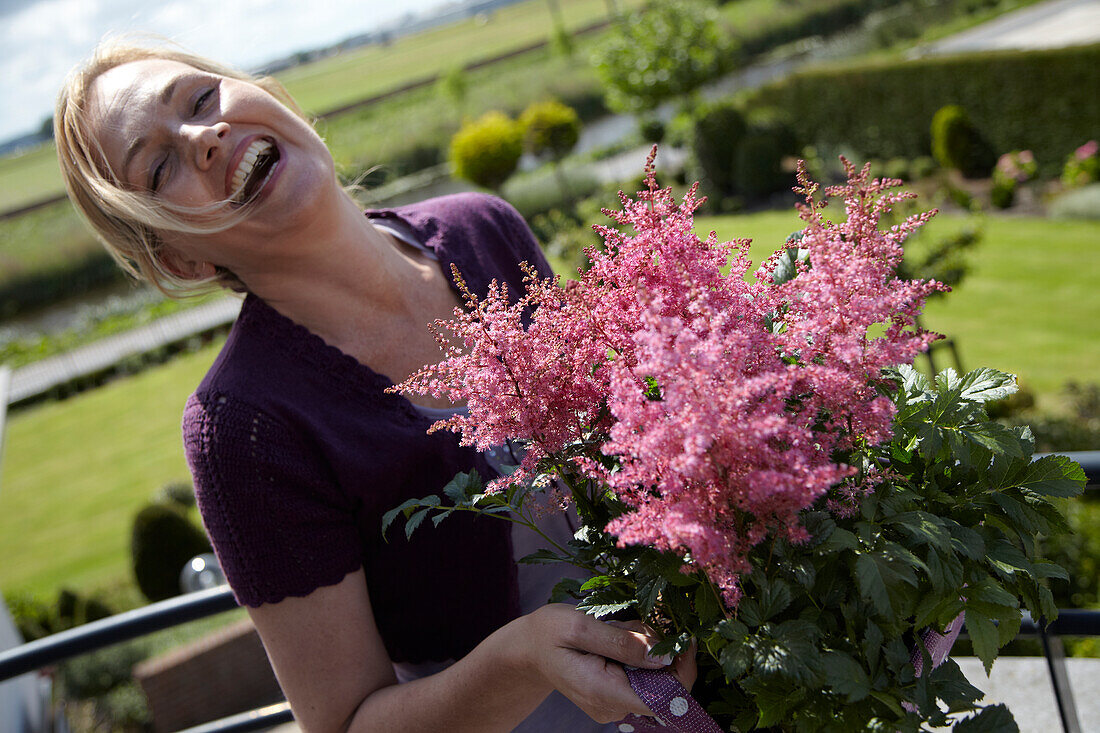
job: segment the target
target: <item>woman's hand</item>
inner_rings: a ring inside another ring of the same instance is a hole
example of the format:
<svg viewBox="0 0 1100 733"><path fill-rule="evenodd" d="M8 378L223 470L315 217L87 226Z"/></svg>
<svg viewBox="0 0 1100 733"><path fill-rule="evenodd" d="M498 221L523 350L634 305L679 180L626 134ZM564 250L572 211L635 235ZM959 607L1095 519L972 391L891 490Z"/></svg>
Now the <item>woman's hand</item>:
<svg viewBox="0 0 1100 733"><path fill-rule="evenodd" d="M605 723L619 720L630 714L653 715L630 687L621 664L652 669L666 668L674 660L653 658L647 653L655 640L653 634L638 622L622 625L604 623L566 604L553 604L544 607L514 622L521 647L521 664L567 697L596 722ZM688 689L694 681L696 672L693 654L686 654L677 659L671 670Z"/></svg>

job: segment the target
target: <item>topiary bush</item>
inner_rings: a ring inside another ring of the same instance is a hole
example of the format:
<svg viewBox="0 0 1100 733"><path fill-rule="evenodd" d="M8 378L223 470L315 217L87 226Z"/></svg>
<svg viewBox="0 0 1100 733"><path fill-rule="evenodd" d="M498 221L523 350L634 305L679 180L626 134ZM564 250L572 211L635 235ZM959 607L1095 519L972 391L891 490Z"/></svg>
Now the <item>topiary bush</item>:
<svg viewBox="0 0 1100 733"><path fill-rule="evenodd" d="M158 601L180 594L179 577L184 565L196 555L211 552L211 546L204 532L191 521L179 507L154 502L138 512L134 519L131 546L134 575L139 588L149 601Z"/></svg>
<svg viewBox="0 0 1100 733"><path fill-rule="evenodd" d="M450 157L455 175L486 188L497 190L515 171L522 153L523 128L502 112L491 111L476 120L464 124L451 140Z"/></svg>
<svg viewBox="0 0 1100 733"><path fill-rule="evenodd" d="M196 500L192 483L185 481L174 481L164 485L157 493L154 498L154 502L161 503L173 504L182 508L185 510L196 506Z"/></svg>
<svg viewBox="0 0 1100 733"><path fill-rule="evenodd" d="M731 101L721 101L700 106L696 112L690 137L691 157L692 166L697 169L693 177L703 179L708 188L720 195L730 195L735 191L734 176L735 158L737 150L748 129L744 116L738 107Z"/></svg>
<svg viewBox="0 0 1100 733"><path fill-rule="evenodd" d="M996 162L996 158L992 148L972 122L963 108L957 105L946 105L938 110L933 117L931 127L931 145L933 156L943 167L957 169L965 178L979 178L988 175Z"/></svg>
<svg viewBox="0 0 1100 733"><path fill-rule="evenodd" d="M555 161L562 159L572 150L578 141L581 127L579 117L574 109L556 100L549 100L530 104L520 116L518 122L523 131L524 145L529 152L537 157L546 156Z"/></svg>

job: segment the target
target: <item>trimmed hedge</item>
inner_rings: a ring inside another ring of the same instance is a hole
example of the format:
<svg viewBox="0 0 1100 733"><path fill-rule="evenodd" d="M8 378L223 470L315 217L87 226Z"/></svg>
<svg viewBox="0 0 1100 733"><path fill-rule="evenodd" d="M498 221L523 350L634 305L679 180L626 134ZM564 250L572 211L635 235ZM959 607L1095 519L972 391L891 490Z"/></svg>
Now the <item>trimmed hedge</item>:
<svg viewBox="0 0 1100 733"><path fill-rule="evenodd" d="M1023 52L990 52L803 72L758 90L748 98L746 105L782 108L800 140L835 149L848 149L866 158L916 157L929 154L931 121L936 111L947 104L961 104L997 152L1031 148L1044 178L1057 175L1067 154L1082 143L1097 136L1100 117L1100 95L1089 92L1100 88L1100 44L1056 50Z"/></svg>

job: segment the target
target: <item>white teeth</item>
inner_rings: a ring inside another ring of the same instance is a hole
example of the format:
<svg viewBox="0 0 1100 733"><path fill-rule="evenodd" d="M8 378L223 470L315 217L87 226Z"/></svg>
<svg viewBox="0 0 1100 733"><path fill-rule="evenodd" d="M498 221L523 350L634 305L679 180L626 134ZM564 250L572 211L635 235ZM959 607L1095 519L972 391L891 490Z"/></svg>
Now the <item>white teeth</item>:
<svg viewBox="0 0 1100 733"><path fill-rule="evenodd" d="M244 185L252 171L255 164L259 157L271 149L273 144L266 140L259 139L252 142L245 152L237 168L234 172L231 182L231 192L230 199L236 201L243 192Z"/></svg>

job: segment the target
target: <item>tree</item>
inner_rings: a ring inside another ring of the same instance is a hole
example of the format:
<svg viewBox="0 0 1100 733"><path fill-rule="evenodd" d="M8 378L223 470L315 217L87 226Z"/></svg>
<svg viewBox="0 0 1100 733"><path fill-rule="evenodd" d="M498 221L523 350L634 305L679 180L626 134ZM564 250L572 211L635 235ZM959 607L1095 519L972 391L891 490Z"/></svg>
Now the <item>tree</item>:
<svg viewBox="0 0 1100 733"><path fill-rule="evenodd" d="M500 111L490 111L478 119L465 123L452 139L450 149L450 157L455 175L486 188L497 190L515 170L522 154L523 129L518 124Z"/></svg>
<svg viewBox="0 0 1100 733"><path fill-rule="evenodd" d="M453 65L439 76L436 85L437 91L454 105L459 120L462 118L465 110L465 104L468 93L468 81L466 72L461 65Z"/></svg>
<svg viewBox="0 0 1100 733"><path fill-rule="evenodd" d="M666 100L692 91L730 68L734 45L717 21L717 14L713 6L701 0L660 0L644 12L634 14L616 27L596 55L597 72L604 86L609 107L620 111L633 112L651 111Z"/></svg>
<svg viewBox="0 0 1100 733"><path fill-rule="evenodd" d="M550 100L529 105L521 115L518 122L523 132L525 148L536 157L548 156L554 164L554 171L563 195L568 196L568 188L560 167L560 162L574 147L578 141L581 126L579 118L574 109L558 101Z"/></svg>

